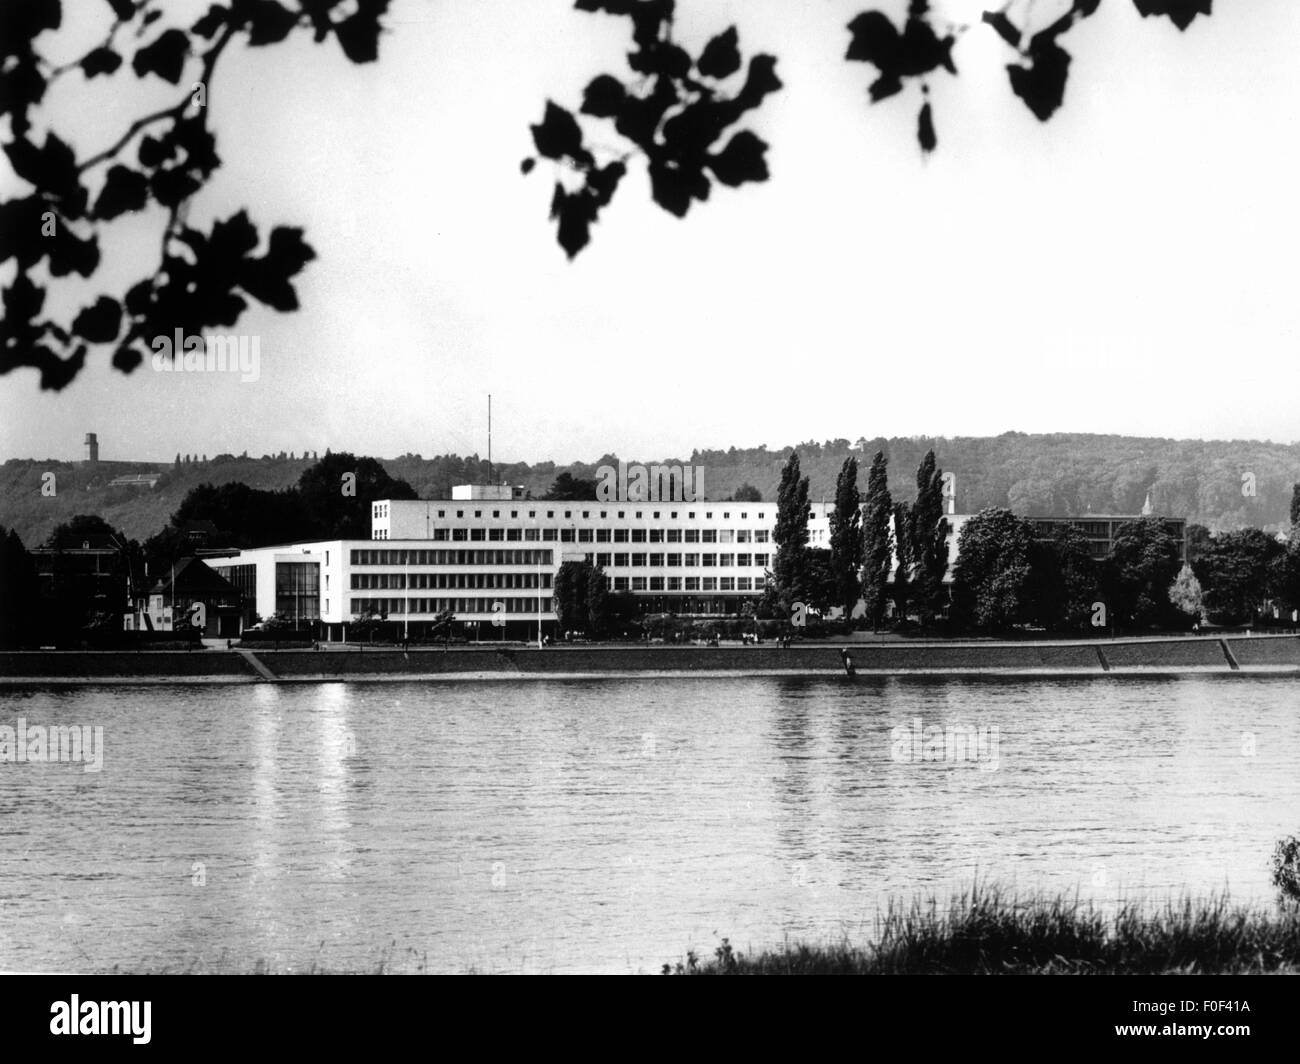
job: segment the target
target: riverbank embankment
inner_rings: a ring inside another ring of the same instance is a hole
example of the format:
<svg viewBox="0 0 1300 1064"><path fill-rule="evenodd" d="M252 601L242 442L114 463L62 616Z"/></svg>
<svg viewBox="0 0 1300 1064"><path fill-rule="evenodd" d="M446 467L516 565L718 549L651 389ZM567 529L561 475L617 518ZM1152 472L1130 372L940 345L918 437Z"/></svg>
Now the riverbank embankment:
<svg viewBox="0 0 1300 1064"><path fill-rule="evenodd" d="M605 645L554 646L543 649L512 644L440 648L326 646L321 649L210 649L187 651L0 651L0 685L138 683L392 682L479 679L555 679L579 677L732 676L846 676L845 654L856 677L901 675L978 676L1078 676L1210 673L1229 674L1300 674L1300 636L1191 637L1072 641L892 641L875 643L723 646Z"/></svg>

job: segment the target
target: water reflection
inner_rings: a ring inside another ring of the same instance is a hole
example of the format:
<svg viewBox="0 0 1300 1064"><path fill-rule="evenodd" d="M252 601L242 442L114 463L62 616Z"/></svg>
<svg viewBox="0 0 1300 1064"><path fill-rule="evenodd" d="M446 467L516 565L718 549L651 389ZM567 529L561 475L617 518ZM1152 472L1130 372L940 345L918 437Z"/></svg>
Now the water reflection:
<svg viewBox="0 0 1300 1064"><path fill-rule="evenodd" d="M723 934L742 947L863 932L888 897L959 888L978 875L1026 890L1070 890L1098 900L1224 888L1243 900L1270 901L1267 861L1275 839L1296 827L1300 790L1292 753L1300 740L1296 680L1200 677L1023 681L926 678L576 681L558 683L73 689L4 693L2 719L105 725L106 764L99 776L70 765L0 765L0 967L44 970L99 967L247 970L260 960L277 970L427 966L432 970L651 970L690 947L709 951ZM997 758L899 757L896 728L909 740L917 723L940 737L997 729Z"/></svg>

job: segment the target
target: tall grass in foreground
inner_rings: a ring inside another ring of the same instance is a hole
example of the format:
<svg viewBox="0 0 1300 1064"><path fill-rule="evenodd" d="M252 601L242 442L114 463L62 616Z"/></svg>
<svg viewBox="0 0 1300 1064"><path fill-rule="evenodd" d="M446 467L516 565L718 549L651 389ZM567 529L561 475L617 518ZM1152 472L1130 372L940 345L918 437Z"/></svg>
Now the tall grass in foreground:
<svg viewBox="0 0 1300 1064"><path fill-rule="evenodd" d="M941 907L935 899L908 905L892 904L878 922L875 941L857 946L849 942L817 946L787 943L778 949L743 956L724 938L712 958L703 961L690 952L684 962L663 966L663 974L1205 974L1300 973L1300 908L1284 904L1275 912L1232 906L1226 897L1211 896L1208 900L1181 899L1150 907L1123 901L1110 913L1068 896L1022 898L996 887L976 885Z"/></svg>

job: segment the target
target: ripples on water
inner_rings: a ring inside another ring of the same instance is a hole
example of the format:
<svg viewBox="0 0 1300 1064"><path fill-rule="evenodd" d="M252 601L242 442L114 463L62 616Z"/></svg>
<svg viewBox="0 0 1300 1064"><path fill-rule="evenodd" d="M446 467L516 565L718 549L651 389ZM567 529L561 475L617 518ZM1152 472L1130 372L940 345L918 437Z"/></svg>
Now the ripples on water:
<svg viewBox="0 0 1300 1064"><path fill-rule="evenodd" d="M7 970L172 969L374 970L382 960L397 970L652 971L693 947L706 954L726 935L739 949L868 934L889 896L944 895L978 877L1026 890L1070 891L1099 901L1230 889L1234 900L1271 902L1267 862L1276 838L1300 828L1300 681L1268 678L997 680L682 679L350 685L117 687L0 692L0 724L102 724L106 751L101 773L73 764L0 764L0 967ZM921 724L997 727L998 765L895 761L890 729Z"/></svg>

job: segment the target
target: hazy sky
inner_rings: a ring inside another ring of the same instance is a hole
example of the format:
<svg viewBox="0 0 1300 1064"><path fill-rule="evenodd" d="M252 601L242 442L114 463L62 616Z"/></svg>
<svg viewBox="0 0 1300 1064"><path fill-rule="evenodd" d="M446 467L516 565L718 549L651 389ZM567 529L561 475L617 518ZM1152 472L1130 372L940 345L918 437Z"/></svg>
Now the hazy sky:
<svg viewBox="0 0 1300 1064"><path fill-rule="evenodd" d="M98 432L102 458L168 460L177 452L344 450L380 455L486 452L486 394L494 394L494 458L516 460L686 456L692 448L880 435L1072 431L1299 440L1300 326L1296 257L1299 246L1300 5L1293 0L1223 0L1182 35L1166 19L1140 19L1130 0L1112 0L1062 41L1075 56L1064 109L1044 126L1008 90L1005 47L987 27L975 27L957 46L958 76L933 81L939 151L923 160L915 141L917 90L868 107L873 67L842 62L849 20L867 0L679 0L681 37L692 49L734 21L745 53L773 51L784 86L748 122L770 143L771 182L715 193L681 222L652 205L644 170L635 166L576 263L565 260L547 217L554 173L545 161L526 179L518 171L547 98L575 108L592 75L626 70L627 21L573 12L570 0L395 0L379 63L359 68L308 36L268 49L233 48L219 66L210 102L224 168L192 205L192 225L248 207L256 222L301 225L319 255L299 278L300 312L249 311L238 330L261 336L261 379L111 370L105 348L63 393L41 393L31 370L0 377L0 457L78 457L84 432ZM47 112L86 155L112 141L143 99L130 72L88 87L75 73L58 86ZM151 214L117 224L108 263L85 290L113 294L154 267L160 220ZM102 5L64 3L72 18L98 19ZM974 18L981 3L949 0L945 9ZM21 187L0 159L4 191Z"/></svg>

